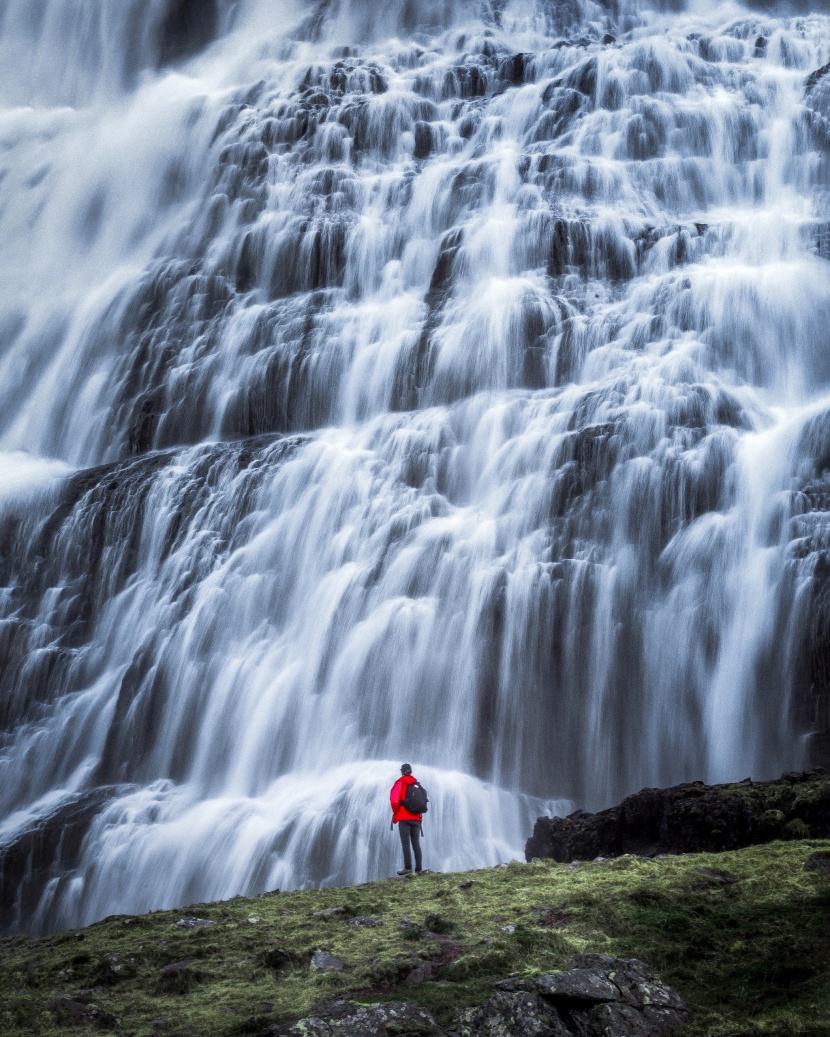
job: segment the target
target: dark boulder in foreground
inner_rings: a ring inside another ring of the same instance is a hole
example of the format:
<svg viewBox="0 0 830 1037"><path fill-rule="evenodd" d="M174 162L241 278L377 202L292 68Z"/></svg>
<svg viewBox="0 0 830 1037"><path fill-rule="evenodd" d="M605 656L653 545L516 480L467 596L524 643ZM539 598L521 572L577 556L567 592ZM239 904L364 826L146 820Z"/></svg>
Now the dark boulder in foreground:
<svg viewBox="0 0 830 1037"><path fill-rule="evenodd" d="M564 818L539 817L525 849L526 859L544 858L564 862L630 853L646 856L668 853L719 852L782 839L830 837L830 776L822 769L801 773L788 773L775 781L755 782L748 779L739 783L708 786L699 781L663 789L645 789L624 799L618 806L594 814L579 810Z"/></svg>
<svg viewBox="0 0 830 1037"><path fill-rule="evenodd" d="M497 983L494 995L482 1006L462 1011L449 1033L455 1037L576 1037L668 1037L687 1017L687 1008L678 995L661 981L643 963L633 959L622 960L598 954L572 955L567 970L547 974L535 980L509 979ZM404 1001L370 1005L341 1001L321 1006L314 1015L287 1026L272 1026L261 1032L260 1037L390 1037L441 1037L444 1033L426 1009Z"/></svg>
<svg viewBox="0 0 830 1037"><path fill-rule="evenodd" d="M437 1037L442 1037L443 1032L426 1009L408 1002L393 1001L383 1004L368 1005L345 1001L336 1001L318 1007L314 1015L284 1026L269 1026L256 1037L344 1037Z"/></svg>
<svg viewBox="0 0 830 1037"><path fill-rule="evenodd" d="M508 980L497 984L498 990L483 1006L463 1013L454 1031L460 1037L495 1037L504 1033L516 1037L660 1037L671 1034L687 1017L687 1008L679 996L652 973L646 965L634 959L622 960L598 954L571 955L568 970L545 975L534 981Z"/></svg>

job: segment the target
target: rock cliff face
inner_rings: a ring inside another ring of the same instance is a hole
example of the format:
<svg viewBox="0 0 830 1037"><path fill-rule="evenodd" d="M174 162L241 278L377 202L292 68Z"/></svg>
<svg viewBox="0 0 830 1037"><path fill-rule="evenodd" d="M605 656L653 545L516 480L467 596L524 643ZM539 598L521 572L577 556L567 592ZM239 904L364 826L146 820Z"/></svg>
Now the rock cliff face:
<svg viewBox="0 0 830 1037"><path fill-rule="evenodd" d="M562 862L631 853L649 857L662 853L718 852L777 840L830 836L830 775L821 769L801 773L786 773L779 780L708 786L699 781L662 789L645 789L624 799L618 806L596 813L579 810L564 818L539 817L526 847L526 859L547 858Z"/></svg>

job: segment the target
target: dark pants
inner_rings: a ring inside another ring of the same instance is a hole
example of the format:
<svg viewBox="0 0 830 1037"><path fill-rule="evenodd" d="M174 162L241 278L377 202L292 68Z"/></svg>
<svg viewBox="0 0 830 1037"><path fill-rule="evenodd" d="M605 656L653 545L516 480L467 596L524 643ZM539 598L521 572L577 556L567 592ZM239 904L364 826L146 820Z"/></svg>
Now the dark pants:
<svg viewBox="0 0 830 1037"><path fill-rule="evenodd" d="M412 869L412 851L414 852L415 870L419 872L422 870L422 856L420 842L420 822L407 820L402 820L397 823L403 851L404 867L408 870Z"/></svg>

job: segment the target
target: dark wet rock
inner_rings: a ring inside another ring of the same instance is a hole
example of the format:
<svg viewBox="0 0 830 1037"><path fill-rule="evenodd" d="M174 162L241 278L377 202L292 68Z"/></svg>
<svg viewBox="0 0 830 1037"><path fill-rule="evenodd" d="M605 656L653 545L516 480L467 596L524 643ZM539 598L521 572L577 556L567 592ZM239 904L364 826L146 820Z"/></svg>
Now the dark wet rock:
<svg viewBox="0 0 830 1037"><path fill-rule="evenodd" d="M509 980L496 984L497 991L483 1006L463 1012L456 1027L457 1037L495 1037L506 1033L514 1037L657 1037L670 1034L687 1019L688 1011L679 995L655 976L647 966L634 959L621 960L598 954L573 955L569 960L569 969L542 976L529 991L527 981Z"/></svg>
<svg viewBox="0 0 830 1037"><path fill-rule="evenodd" d="M808 75L805 88L805 103L813 116L813 124L819 139L827 147L830 143L830 62Z"/></svg>
<svg viewBox="0 0 830 1037"><path fill-rule="evenodd" d="M529 70L530 55L521 53L517 53L503 61L499 69L499 76L504 83L511 86L522 86L527 80L527 74Z"/></svg>
<svg viewBox="0 0 830 1037"><path fill-rule="evenodd" d="M321 971L330 970L342 970L345 966L344 962L339 958L326 950L316 950L311 958L310 967L315 970Z"/></svg>
<svg viewBox="0 0 830 1037"><path fill-rule="evenodd" d="M432 129L429 124L423 121L419 121L415 123L414 132L414 159L425 159L433 152L433 136Z"/></svg>
<svg viewBox="0 0 830 1037"><path fill-rule="evenodd" d="M526 859L549 858L562 862L617 856L628 852L651 857L661 853L714 852L769 842L779 838L830 837L830 776L820 769L812 772L786 774L776 781L707 786L699 781L666 789L645 789L625 799L619 806L595 813L578 810L566 818L539 818L526 847ZM712 874L707 881L725 882L724 873Z"/></svg>
<svg viewBox="0 0 830 1037"><path fill-rule="evenodd" d="M272 1025L259 1032L258 1037L353 1037L428 1037L442 1033L431 1014L422 1007L406 1002L394 1001L383 1004L369 1005L358 1005L351 1002L338 1001L317 1008L315 1014L285 1026Z"/></svg>
<svg viewBox="0 0 830 1037"><path fill-rule="evenodd" d="M808 765L830 769L830 476L830 416L825 412L808 421L801 434L799 446L813 469L813 476L793 497L793 516L789 524L789 551L794 570L804 582L805 590L802 616L792 656L796 664L793 682L792 709L795 728L806 735L806 756Z"/></svg>
<svg viewBox="0 0 830 1037"><path fill-rule="evenodd" d="M386 75L378 64L346 55L331 66L317 65L310 67L301 86L320 94L325 98L339 98L346 94L383 94L389 89Z"/></svg>
<svg viewBox="0 0 830 1037"><path fill-rule="evenodd" d="M86 652L108 594L117 594L136 573L144 520L157 477L173 465L176 455L158 452L78 472L62 483L52 510L34 530L0 523L0 538L8 537L9 553L0 557L0 575L9 591L9 612L0 632L0 727L21 723L67 692L73 671ZM59 877L53 892L59 897L73 880L90 827L113 799L126 794L131 786L123 781L133 761L148 753L164 716L162 703L168 691L149 642L138 646L122 678L101 759L86 791L71 795L0 847L0 931L15 931L34 915L46 884ZM180 547L194 517L203 508L208 487L233 480L232 504L210 542L203 542L208 554L182 574L182 581L171 589L170 608L184 610L200 573L212 569L218 556L229 549L237 527L256 502L252 491L267 475L269 463L260 468L260 460L280 454L289 440L267 437L194 449L192 469L182 476L161 549L165 558ZM72 924L57 908L49 915L48 926L56 930ZM48 622L33 622L48 600ZM45 636L51 646L48 652L37 650ZM239 477L249 486L240 492Z"/></svg>
<svg viewBox="0 0 830 1037"><path fill-rule="evenodd" d="M162 67L181 61L199 52L214 38L218 27L218 12L216 0L169 0L158 27L158 44L159 48L158 65Z"/></svg>
<svg viewBox="0 0 830 1037"><path fill-rule="evenodd" d="M381 923L376 919L370 916L364 916L361 915L350 918L347 924L351 926L367 928L373 928L379 926Z"/></svg>
<svg viewBox="0 0 830 1037"><path fill-rule="evenodd" d="M13 931L36 910L44 885L56 875L64 875L61 885L71 881L72 870L77 863L84 840L95 817L113 798L123 791L123 786L104 786L74 796L51 814L41 818L36 826L20 834L12 841L0 847L0 919L0 932Z"/></svg>
<svg viewBox="0 0 830 1037"><path fill-rule="evenodd" d="M806 83L806 87L808 91L815 87L818 83L830 74L830 62L811 73L807 78Z"/></svg>

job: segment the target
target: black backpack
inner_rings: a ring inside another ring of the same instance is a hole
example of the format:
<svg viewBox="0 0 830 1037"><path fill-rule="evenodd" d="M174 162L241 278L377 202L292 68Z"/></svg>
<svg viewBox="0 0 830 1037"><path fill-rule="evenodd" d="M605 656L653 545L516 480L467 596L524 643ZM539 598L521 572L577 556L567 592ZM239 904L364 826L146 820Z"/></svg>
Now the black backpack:
<svg viewBox="0 0 830 1037"><path fill-rule="evenodd" d="M428 812L428 798L426 790L417 780L414 784L408 784L402 806L409 812L415 814L422 814Z"/></svg>

